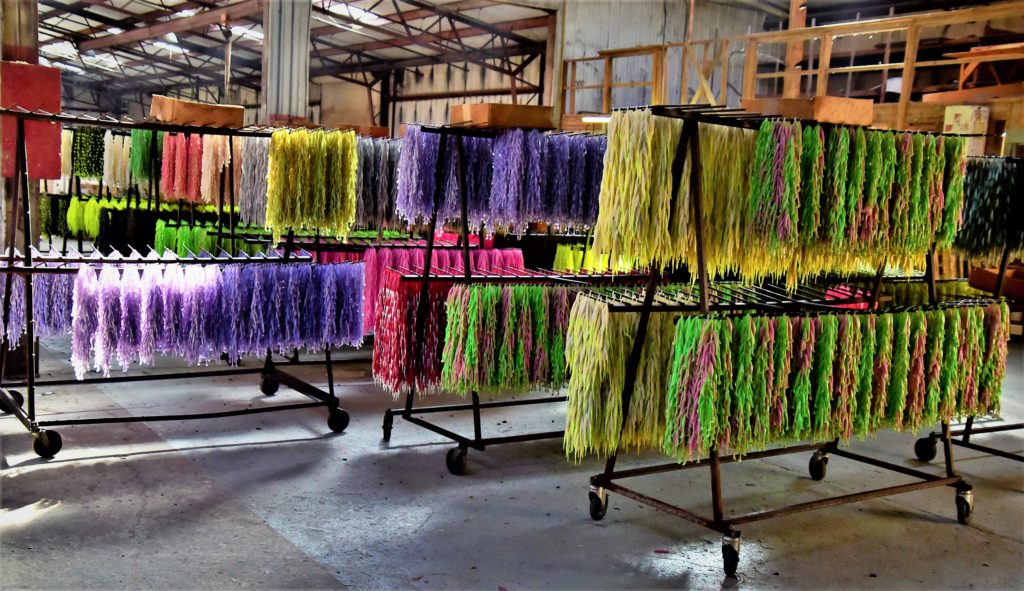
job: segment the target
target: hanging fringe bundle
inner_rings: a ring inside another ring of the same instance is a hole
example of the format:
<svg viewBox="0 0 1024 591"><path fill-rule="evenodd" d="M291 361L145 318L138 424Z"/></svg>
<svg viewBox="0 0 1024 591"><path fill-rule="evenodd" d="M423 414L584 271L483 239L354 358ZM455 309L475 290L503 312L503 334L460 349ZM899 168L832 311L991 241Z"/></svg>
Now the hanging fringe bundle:
<svg viewBox="0 0 1024 591"><path fill-rule="evenodd" d="M565 337L564 311L564 303L576 293L563 287L543 286L467 286L457 285L449 292L446 303L446 326L442 362L441 389L462 395L472 392L521 391L542 388L559 389L562 385L563 371L552 364L565 361L563 354L551 355L551 339L564 343ZM521 342L524 346L523 356L517 353ZM532 355L526 356L526 350L532 351Z"/></svg>
<svg viewBox="0 0 1024 591"><path fill-rule="evenodd" d="M200 200L205 203L218 203L221 198L222 172L226 169L230 159L229 138L224 135L209 135L205 137L201 155L200 174L200 187L199 192ZM224 203L228 202L225 196Z"/></svg>
<svg viewBox="0 0 1024 591"><path fill-rule="evenodd" d="M206 363L225 352L232 361L244 356L263 356L268 349L283 352L304 347L311 351L322 351L325 347L358 346L362 343L363 269L361 264L250 264L226 266L148 265L142 270L128 266L121 274L116 267L106 266L98 276L92 267L83 267L74 279L74 291L63 288L64 283L53 283L40 295L51 304L46 313L50 325L56 328L71 301L72 362L79 380L91 366L107 375L115 359L125 370L132 361L151 365L156 353L182 356L192 363Z"/></svg>
<svg viewBox="0 0 1024 591"><path fill-rule="evenodd" d="M973 258L981 258L996 265L1005 248L1009 248L1011 255L1020 256L1024 251L1024 199L1021 193L1024 189L1024 162L998 158L968 158L964 186L963 226L956 237L955 248Z"/></svg>
<svg viewBox="0 0 1024 591"><path fill-rule="evenodd" d="M268 159L266 210L266 225L274 230L276 241L286 229L317 229L333 236L346 237L355 218L357 206L356 186L358 170L358 154L355 135L353 131L293 130L277 130L271 136Z"/></svg>
<svg viewBox="0 0 1024 591"><path fill-rule="evenodd" d="M104 166L104 129L96 127L83 127L77 129L74 133L72 149L73 173L76 177L98 179L103 178Z"/></svg>
<svg viewBox="0 0 1024 591"><path fill-rule="evenodd" d="M242 148L242 155L240 167L242 176L239 186L239 217L242 223L257 226L265 225L266 213L268 158L270 139L261 137L245 138Z"/></svg>

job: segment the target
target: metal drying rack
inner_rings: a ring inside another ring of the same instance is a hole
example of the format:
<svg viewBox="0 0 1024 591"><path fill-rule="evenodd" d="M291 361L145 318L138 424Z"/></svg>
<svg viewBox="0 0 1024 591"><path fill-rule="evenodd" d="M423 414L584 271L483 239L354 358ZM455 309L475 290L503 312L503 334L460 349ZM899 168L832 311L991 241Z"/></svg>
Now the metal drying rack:
<svg viewBox="0 0 1024 591"><path fill-rule="evenodd" d="M948 423L943 423L941 438L945 455L945 474L935 475L839 448L839 439L824 444L816 443L795 444L759 452L721 457L714 447L705 459L686 464L670 463L637 468L616 470L617 451L607 459L604 471L590 478L590 515L595 520L603 519L608 507L608 492L615 492L662 512L682 518L722 534L723 571L730 576L735 575L739 559L741 525L801 512L931 488L948 486L956 489L957 515L962 524L967 522L973 509L972 487L955 471ZM719 288L709 282L704 243L705 229L702 212L702 174L699 133L700 122L751 129L760 125L765 116L732 109L697 105L693 106L656 106L648 108L656 115L683 119L683 126L672 164L670 212L675 212L676 189L681 181L688 150L691 163L689 178L694 209L694 231L697 248L698 274L696 287L666 301L657 295L662 275L656 265L642 295L595 291L595 297L605 298L614 312L639 313L638 329L626 365L622 394L622 430L627 422L642 352L652 312L693 311L700 313L743 310L790 311L812 309L834 309L845 304L865 302L864 292L855 291L834 300L809 297L798 288L795 297L777 293L765 300L763 291L746 296L740 301L722 301ZM829 455L839 456L914 478L916 482L878 488L734 516L725 515L720 464L803 452L814 452L808 464L811 478L821 481L825 476ZM712 516L702 515L620 484L624 479L689 469L707 466L710 470ZM875 278L875 287L865 299L869 308L874 308L885 265L883 261ZM742 286L746 289L778 291L765 287Z"/></svg>
<svg viewBox="0 0 1024 591"><path fill-rule="evenodd" d="M496 129L450 126L421 126L421 131L441 135L434 172L434 192L430 219L427 224L426 249L423 268L416 273L404 268L402 280L421 282L414 329L415 346L422 348L426 327L430 283L440 281L468 284L477 283L515 283L570 284L585 285L591 282L636 282L637 275L600 275L582 274L576 275L523 271L495 273L472 272L469 243L468 199L464 184L465 174L458 174L460 201L460 239L463 261L462 274L442 273L433 268L434 236L436 232L440 205L444 188L444 165L449 147L448 137L494 137L497 133ZM566 396L551 396L540 398L494 401L481 403L478 392L471 392L471 403L415 407L416 386L414 382L406 393L403 408L386 410L383 419L383 434L385 442L390 440L395 416L455 442L457 447L449 449L446 455L446 465L451 474L460 475L466 472L468 448L485 451L486 446L558 438L564 435L563 430L485 438L482 434L481 410L487 408L499 408L539 404L565 402ZM424 419L419 415L466 410L473 412L473 437L462 435ZM423 359L422 350L410 351L416 374L421 372ZM457 161L463 166L461 141L451 142L458 155Z"/></svg>
<svg viewBox="0 0 1024 591"><path fill-rule="evenodd" d="M14 274L24 275L24 299L27 336L25 382L13 384L3 384L7 353L10 346L5 335L0 346L0 409L14 415L33 437L33 449L40 457L49 458L57 454L63 445L61 434L47 427L75 425L206 419L318 407L328 408L328 426L332 432L343 432L349 422L349 416L334 393L333 362L365 361L363 358L332 360L330 348L326 349L324 361L313 361L325 365L328 385L325 391L282 369L269 350L261 367L91 378L84 380L36 380L35 370L38 366L33 310L32 275L43 273L72 273L78 271L73 265L111 264L206 264L257 263L276 264L313 261L307 252L296 253L287 245L281 256L214 256L207 253L182 258L166 259L159 256L68 256L66 246L60 255L40 255L32 244L27 165L27 153L24 121L31 120L126 129L149 129L155 131L261 137L269 136L273 130L269 128L228 129L98 117L93 117L11 108L0 108L0 114L16 118L15 145L15 166L16 192L7 226L9 243L5 252L6 266L0 269L5 277L2 310L3 324L7 325L10 315ZM308 397L309 402L243 408L219 412L39 420L36 411L36 387L81 384L93 384L206 378L257 373L261 375L261 391L268 396L274 395L282 384ZM234 230L234 174L227 174L231 200L229 230ZM23 250L17 251L16 230L19 212L24 230ZM155 177L150 177L150 197L154 195ZM25 396L11 387L24 387ZM155 160L155 133L151 151ZM302 364L294 359L285 365ZM223 198L219 213L223 216Z"/></svg>

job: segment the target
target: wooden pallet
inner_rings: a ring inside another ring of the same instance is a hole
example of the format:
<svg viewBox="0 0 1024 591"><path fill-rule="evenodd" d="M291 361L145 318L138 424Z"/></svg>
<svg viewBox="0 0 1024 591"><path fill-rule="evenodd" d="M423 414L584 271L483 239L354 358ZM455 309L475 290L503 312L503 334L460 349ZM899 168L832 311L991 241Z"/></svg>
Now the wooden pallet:
<svg viewBox="0 0 1024 591"><path fill-rule="evenodd" d="M554 112L552 107L528 105L518 105L494 103L451 104L449 115L449 125L460 126L490 128L505 128L554 129Z"/></svg>

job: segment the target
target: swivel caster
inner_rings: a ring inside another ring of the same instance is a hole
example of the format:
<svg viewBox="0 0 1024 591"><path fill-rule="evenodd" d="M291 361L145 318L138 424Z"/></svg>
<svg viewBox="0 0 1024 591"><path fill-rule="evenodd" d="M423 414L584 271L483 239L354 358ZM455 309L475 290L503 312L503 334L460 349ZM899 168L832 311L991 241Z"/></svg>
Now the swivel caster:
<svg viewBox="0 0 1024 591"><path fill-rule="evenodd" d="M450 473L454 475L461 475L465 474L467 467L467 449L457 447L455 448L449 449L446 455L446 466Z"/></svg>
<svg viewBox="0 0 1024 591"><path fill-rule="evenodd" d="M605 517L608 507L607 491L601 487L592 487L589 493L589 509L591 518L596 521L600 521Z"/></svg>
<svg viewBox="0 0 1024 591"><path fill-rule="evenodd" d="M393 415L389 410L385 412L382 426L383 432L383 439L386 441L390 440L391 435L393 426Z"/></svg>
<svg viewBox="0 0 1024 591"><path fill-rule="evenodd" d="M935 458L937 454L937 440L933 437L926 437L917 440L914 445L914 451L917 458L923 462L929 462Z"/></svg>
<svg viewBox="0 0 1024 591"><path fill-rule="evenodd" d="M52 458L62 449L62 437L55 431L41 430L33 435L33 449L36 454L43 458Z"/></svg>
<svg viewBox="0 0 1024 591"><path fill-rule="evenodd" d="M722 542L722 546L723 566L725 574L730 577L735 576L739 561L739 555L740 537L736 535L734 536L724 536Z"/></svg>
<svg viewBox="0 0 1024 591"><path fill-rule="evenodd" d="M958 522L963 525L970 525L973 512L974 501L972 489L957 490L957 495L955 499Z"/></svg>
<svg viewBox="0 0 1024 591"><path fill-rule="evenodd" d="M330 409L327 423L330 430L335 433L341 433L346 429L350 421L350 415L346 411L339 408Z"/></svg>
<svg viewBox="0 0 1024 591"><path fill-rule="evenodd" d="M276 378L269 376L263 376L260 387L261 392L267 396L273 396L278 390L280 385L278 380Z"/></svg>
<svg viewBox="0 0 1024 591"><path fill-rule="evenodd" d="M20 409L24 404L24 396L20 392L13 390L7 390L8 393ZM8 407L9 406L5 403L0 404L0 409L5 413L9 414L14 412L14 410Z"/></svg>
<svg viewBox="0 0 1024 591"><path fill-rule="evenodd" d="M825 477L827 472L828 456L819 450L812 455L809 461L808 467L811 478L816 481L822 481Z"/></svg>

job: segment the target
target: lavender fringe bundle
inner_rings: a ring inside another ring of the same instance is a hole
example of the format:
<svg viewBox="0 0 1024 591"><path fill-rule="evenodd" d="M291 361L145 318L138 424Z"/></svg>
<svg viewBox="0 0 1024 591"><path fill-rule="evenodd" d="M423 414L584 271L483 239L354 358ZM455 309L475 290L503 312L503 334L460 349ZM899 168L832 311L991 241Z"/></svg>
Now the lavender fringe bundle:
<svg viewBox="0 0 1024 591"><path fill-rule="evenodd" d="M114 360L126 370L131 363L152 364L156 353L182 356L192 363L206 363L225 352L233 362L242 356L263 356L268 349L284 353L301 347L316 352L328 347L361 346L363 335L363 264L251 264L224 266L147 265L141 270L127 266L122 274L116 267L104 267L98 275L93 267L83 267L74 278L73 296L64 280L48 284L49 295L39 294L52 303L46 311L49 325L58 326L66 316L67 301L73 301L69 321L72 332L72 364L80 380L91 367L108 375Z"/></svg>

